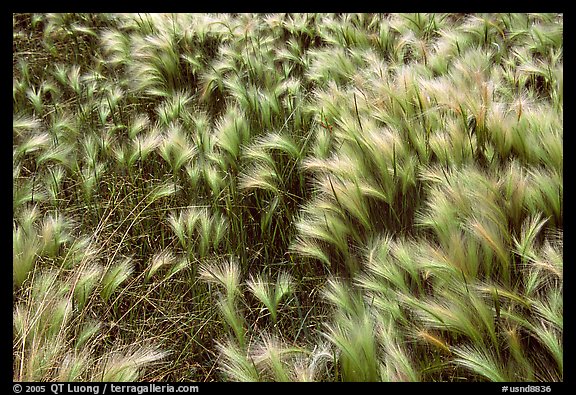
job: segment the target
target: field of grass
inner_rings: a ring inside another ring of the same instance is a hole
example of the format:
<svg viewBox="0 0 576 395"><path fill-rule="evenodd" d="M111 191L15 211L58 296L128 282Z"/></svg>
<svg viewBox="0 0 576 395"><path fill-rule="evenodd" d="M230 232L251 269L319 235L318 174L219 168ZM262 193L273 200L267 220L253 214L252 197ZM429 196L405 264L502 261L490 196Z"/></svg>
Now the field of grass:
<svg viewBox="0 0 576 395"><path fill-rule="evenodd" d="M563 381L563 15L553 14L13 14L13 380L26 381Z"/></svg>

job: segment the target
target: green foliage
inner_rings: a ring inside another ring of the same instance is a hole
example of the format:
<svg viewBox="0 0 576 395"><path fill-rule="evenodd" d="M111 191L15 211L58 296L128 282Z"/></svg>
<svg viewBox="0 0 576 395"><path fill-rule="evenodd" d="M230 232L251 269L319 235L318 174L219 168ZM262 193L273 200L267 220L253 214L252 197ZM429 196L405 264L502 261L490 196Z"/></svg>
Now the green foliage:
<svg viewBox="0 0 576 395"><path fill-rule="evenodd" d="M563 381L563 14L506 13L274 14L13 14L13 369L15 381L554 381Z"/></svg>

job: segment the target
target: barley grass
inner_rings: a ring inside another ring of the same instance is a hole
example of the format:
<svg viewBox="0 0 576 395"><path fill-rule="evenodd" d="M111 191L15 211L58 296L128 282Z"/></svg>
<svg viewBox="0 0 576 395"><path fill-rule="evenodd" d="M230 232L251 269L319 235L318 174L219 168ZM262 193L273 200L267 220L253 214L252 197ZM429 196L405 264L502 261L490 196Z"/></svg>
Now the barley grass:
<svg viewBox="0 0 576 395"><path fill-rule="evenodd" d="M563 381L563 15L526 13L258 14L165 14L13 13L13 377L15 381Z"/></svg>

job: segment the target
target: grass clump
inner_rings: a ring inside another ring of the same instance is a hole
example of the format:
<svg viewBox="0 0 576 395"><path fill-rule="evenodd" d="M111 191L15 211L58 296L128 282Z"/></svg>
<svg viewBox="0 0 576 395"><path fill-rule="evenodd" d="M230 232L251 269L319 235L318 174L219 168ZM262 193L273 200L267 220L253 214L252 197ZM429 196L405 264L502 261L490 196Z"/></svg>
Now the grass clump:
<svg viewBox="0 0 576 395"><path fill-rule="evenodd" d="M563 15L526 13L268 14L13 14L13 373L14 381L563 381Z"/></svg>

